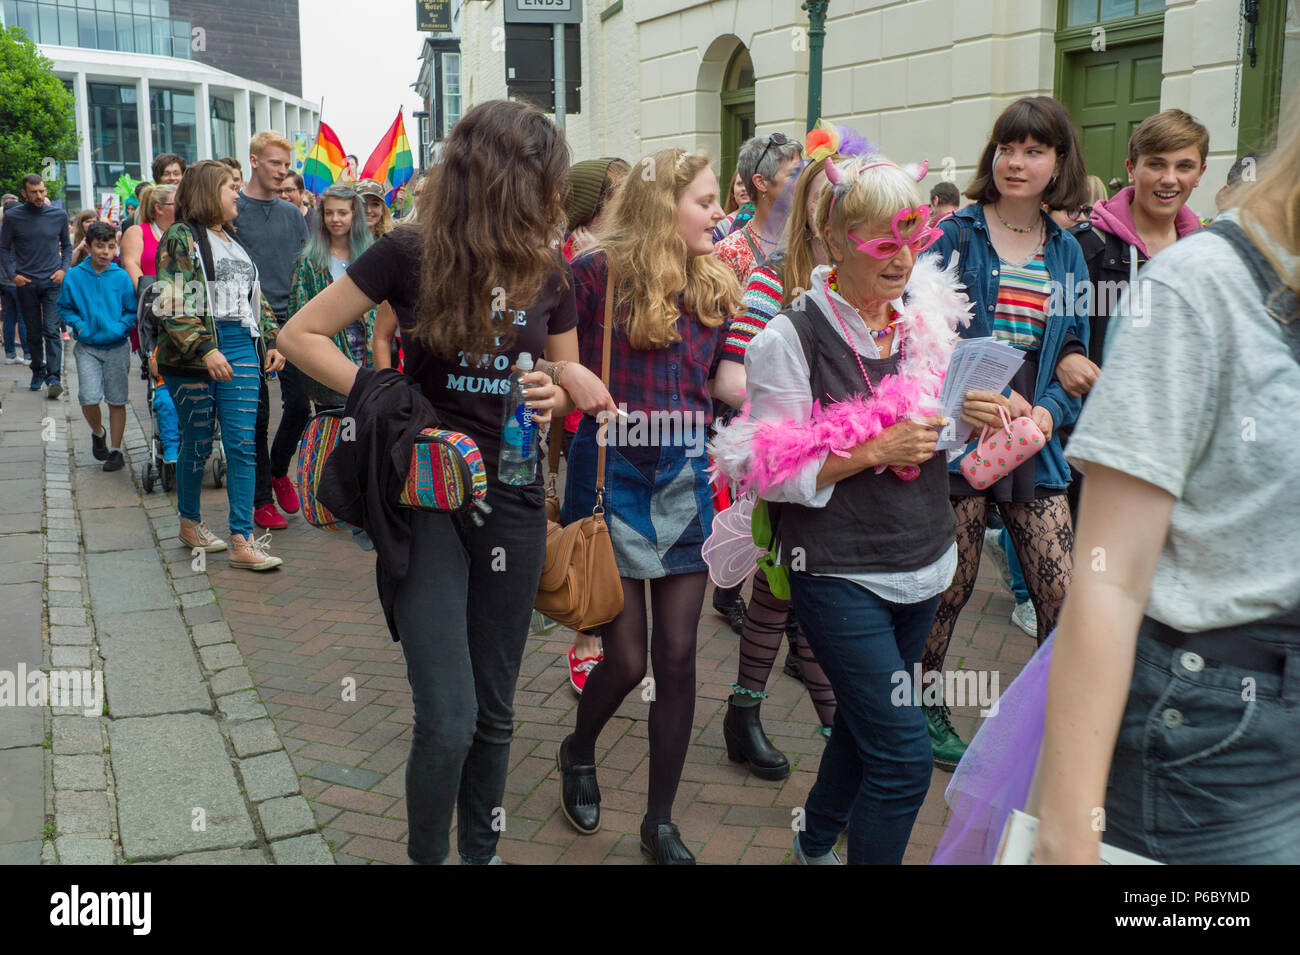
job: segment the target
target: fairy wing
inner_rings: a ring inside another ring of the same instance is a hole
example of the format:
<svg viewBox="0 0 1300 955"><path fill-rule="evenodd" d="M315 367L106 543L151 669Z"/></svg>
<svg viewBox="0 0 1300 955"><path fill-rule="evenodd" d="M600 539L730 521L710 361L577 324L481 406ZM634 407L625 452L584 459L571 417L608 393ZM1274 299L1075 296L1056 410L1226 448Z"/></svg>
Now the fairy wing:
<svg viewBox="0 0 1300 955"><path fill-rule="evenodd" d="M702 556L709 568L710 577L718 587L728 588L743 584L757 569L756 559L763 551L754 544L751 526L754 501L750 495L740 497L729 507L715 515L711 533L702 546Z"/></svg>

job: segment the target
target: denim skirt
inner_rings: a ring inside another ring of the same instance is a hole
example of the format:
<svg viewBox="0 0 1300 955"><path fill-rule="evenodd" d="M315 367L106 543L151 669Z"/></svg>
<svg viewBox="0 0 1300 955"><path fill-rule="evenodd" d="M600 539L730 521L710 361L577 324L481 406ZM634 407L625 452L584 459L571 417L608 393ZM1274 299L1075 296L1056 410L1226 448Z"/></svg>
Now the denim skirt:
<svg viewBox="0 0 1300 955"><path fill-rule="evenodd" d="M620 576L635 579L655 579L671 575L707 571L700 550L711 529L713 510L707 458L700 448L677 444L638 446L617 445L611 442L606 448L604 508ZM589 516L596 502L597 424L589 414L583 418L569 448L561 519L566 523Z"/></svg>

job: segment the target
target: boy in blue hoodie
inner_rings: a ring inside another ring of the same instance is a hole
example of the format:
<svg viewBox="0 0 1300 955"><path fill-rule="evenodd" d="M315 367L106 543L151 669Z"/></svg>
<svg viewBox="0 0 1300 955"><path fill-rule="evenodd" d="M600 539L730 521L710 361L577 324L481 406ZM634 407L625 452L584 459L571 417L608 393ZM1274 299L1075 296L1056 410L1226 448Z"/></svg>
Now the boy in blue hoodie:
<svg viewBox="0 0 1300 955"><path fill-rule="evenodd" d="M127 272L112 261L118 254L117 232L111 224L98 221L88 224L85 235L89 256L66 274L58 300L60 315L77 340L75 358L79 381L78 398L85 418L91 429L93 457L104 462L103 471L117 471L125 465L121 447L125 427L130 353L129 332L135 325L137 302L134 287ZM106 399L109 406L109 435L107 441L102 424L100 402Z"/></svg>

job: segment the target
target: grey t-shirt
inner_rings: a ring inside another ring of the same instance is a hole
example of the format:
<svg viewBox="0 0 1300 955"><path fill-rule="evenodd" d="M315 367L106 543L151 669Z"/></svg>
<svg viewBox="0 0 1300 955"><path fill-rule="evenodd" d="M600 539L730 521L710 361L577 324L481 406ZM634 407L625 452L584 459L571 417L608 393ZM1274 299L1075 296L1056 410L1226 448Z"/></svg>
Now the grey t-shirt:
<svg viewBox="0 0 1300 955"><path fill-rule="evenodd" d="M1286 611L1300 602L1300 442L1296 434L1295 410L1300 407L1300 368L1275 321L1263 309L1257 284L1228 242L1213 233L1190 235L1156 256L1143 268L1138 284L1143 296L1138 310L1126 290L1108 330L1105 365L1066 448L1067 458L1083 471L1089 461L1118 470L1166 490L1177 499L1148 600L1148 615L1184 633L1240 625ZM1273 245L1285 267L1295 271L1300 260Z"/></svg>
<svg viewBox="0 0 1300 955"><path fill-rule="evenodd" d="M294 262L307 239L306 223L299 209L283 199L257 200L241 192L237 204L238 213L235 223L237 235L257 267L262 294L278 318L283 322L286 316Z"/></svg>

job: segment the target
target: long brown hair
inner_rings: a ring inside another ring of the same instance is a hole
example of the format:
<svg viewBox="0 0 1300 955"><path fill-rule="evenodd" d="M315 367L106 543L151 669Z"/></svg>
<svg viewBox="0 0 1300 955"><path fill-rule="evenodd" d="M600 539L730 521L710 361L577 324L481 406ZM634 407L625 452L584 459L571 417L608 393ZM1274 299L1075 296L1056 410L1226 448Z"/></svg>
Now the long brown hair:
<svg viewBox="0 0 1300 955"><path fill-rule="evenodd" d="M601 232L597 247L603 249L616 276L615 301L630 344L636 349L660 349L682 339L676 326L683 308L705 327L717 327L739 310L740 290L733 273L712 254L691 256L676 227L678 201L699 173L710 166L707 156L667 147L635 164L643 172L629 175L620 186L609 215L609 226Z"/></svg>
<svg viewBox="0 0 1300 955"><path fill-rule="evenodd" d="M729 215L738 211L740 204L735 195L735 188L740 178L740 174L738 168L733 172L723 205L724 213Z"/></svg>
<svg viewBox="0 0 1300 955"><path fill-rule="evenodd" d="M845 158L837 154L810 162L801 170L792 195L790 212L782 239L783 253L781 261L782 287L782 309L788 305L808 288L815 263L813 249L816 238L813 225L807 218L807 200L813 181L823 172L827 161L838 161Z"/></svg>
<svg viewBox="0 0 1300 955"><path fill-rule="evenodd" d="M73 242L74 247L79 246L85 238L85 231L86 227L89 222L96 221L99 217L97 212L92 209L83 209L77 213L75 220Z"/></svg>
<svg viewBox="0 0 1300 955"><path fill-rule="evenodd" d="M496 338L509 345L514 325L497 321L496 310L503 299L508 308L528 308L546 285L560 276L558 255L549 244L563 222L562 196L569 167L569 149L561 131L542 111L522 103L495 99L471 108L451 130L441 157L419 199L417 228L422 240L421 282L412 335L440 356L451 358L459 351L476 360L497 351Z"/></svg>

